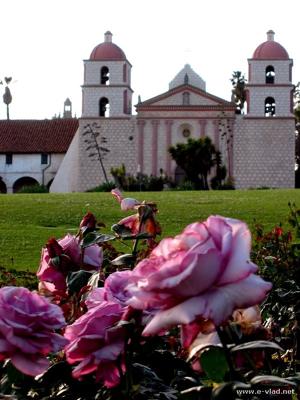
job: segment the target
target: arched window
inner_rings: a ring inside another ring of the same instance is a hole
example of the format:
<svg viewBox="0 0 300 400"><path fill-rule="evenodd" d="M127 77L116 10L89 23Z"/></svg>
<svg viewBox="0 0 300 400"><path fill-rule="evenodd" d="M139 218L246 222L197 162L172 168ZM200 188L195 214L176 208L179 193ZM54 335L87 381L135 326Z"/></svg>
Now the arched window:
<svg viewBox="0 0 300 400"><path fill-rule="evenodd" d="M37 180L31 177L23 177L16 180L13 185L13 193L17 193L18 192L25 187L28 187L38 185L39 183Z"/></svg>
<svg viewBox="0 0 300 400"><path fill-rule="evenodd" d="M182 97L183 103L183 105L190 105L190 93L188 92L184 92L182 96L184 97Z"/></svg>
<svg viewBox="0 0 300 400"><path fill-rule="evenodd" d="M102 97L99 101L99 116L102 117L109 117L109 101L106 97Z"/></svg>
<svg viewBox="0 0 300 400"><path fill-rule="evenodd" d="M126 82L127 80L127 66L125 63L123 66L123 82Z"/></svg>
<svg viewBox="0 0 300 400"><path fill-rule="evenodd" d="M124 90L123 95L123 110L124 114L128 114L128 105L127 90Z"/></svg>
<svg viewBox="0 0 300 400"><path fill-rule="evenodd" d="M265 101L265 116L268 117L272 117L276 115L276 106L275 99L272 97L267 97Z"/></svg>
<svg viewBox="0 0 300 400"><path fill-rule="evenodd" d="M108 85L109 83L109 71L108 67L104 66L101 68L100 79L100 83L104 85Z"/></svg>
<svg viewBox="0 0 300 400"><path fill-rule="evenodd" d="M266 80L266 84L274 84L275 80L275 72L274 67L269 65L269 66L266 67L266 71L265 76Z"/></svg>
<svg viewBox="0 0 300 400"><path fill-rule="evenodd" d="M0 178L0 193L7 193L7 188L5 182L3 181L1 175Z"/></svg>

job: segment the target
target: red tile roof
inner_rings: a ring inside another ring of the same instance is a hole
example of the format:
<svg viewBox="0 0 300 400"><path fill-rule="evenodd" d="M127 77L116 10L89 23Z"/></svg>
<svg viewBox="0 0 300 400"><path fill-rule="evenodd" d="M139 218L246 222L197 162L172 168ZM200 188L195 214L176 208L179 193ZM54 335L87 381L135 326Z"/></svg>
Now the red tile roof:
<svg viewBox="0 0 300 400"><path fill-rule="evenodd" d="M0 120L0 153L65 153L67 150L78 128L78 119L54 119L52 120Z"/></svg>

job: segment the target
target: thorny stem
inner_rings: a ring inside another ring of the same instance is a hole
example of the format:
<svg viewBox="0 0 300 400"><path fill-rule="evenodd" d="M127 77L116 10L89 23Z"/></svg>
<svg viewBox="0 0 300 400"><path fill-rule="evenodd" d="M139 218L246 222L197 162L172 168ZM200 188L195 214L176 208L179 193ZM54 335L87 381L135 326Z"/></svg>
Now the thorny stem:
<svg viewBox="0 0 300 400"><path fill-rule="evenodd" d="M234 380L236 375L236 371L235 371L231 356L231 354L227 346L227 345L222 327L216 327L217 332L223 347L226 359L229 369L230 375L230 379L233 380Z"/></svg>

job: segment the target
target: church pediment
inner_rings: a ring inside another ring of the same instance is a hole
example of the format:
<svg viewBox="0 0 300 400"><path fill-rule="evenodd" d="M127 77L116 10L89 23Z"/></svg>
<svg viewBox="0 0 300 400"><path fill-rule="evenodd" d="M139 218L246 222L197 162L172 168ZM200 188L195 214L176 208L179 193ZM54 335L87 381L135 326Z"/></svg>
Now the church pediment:
<svg viewBox="0 0 300 400"><path fill-rule="evenodd" d="M180 107L180 108L184 107L193 108L228 107L234 106L232 103L210 94L205 91L193 86L188 84L184 84L168 91L158 96L152 98L143 102L138 103L136 106L137 112L147 109L156 109L168 107Z"/></svg>

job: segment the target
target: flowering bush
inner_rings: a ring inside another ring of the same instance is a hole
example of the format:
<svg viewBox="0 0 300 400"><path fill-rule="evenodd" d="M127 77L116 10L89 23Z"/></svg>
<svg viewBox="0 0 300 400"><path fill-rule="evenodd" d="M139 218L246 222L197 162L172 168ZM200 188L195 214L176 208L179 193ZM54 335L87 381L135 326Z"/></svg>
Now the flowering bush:
<svg viewBox="0 0 300 400"><path fill-rule="evenodd" d="M219 216L210 216L206 221L192 223L174 238L164 238L158 244L157 237L162 232L157 219L157 204L125 198L117 188L111 191L124 211L135 212L112 226L112 233L101 233L94 214L88 213L80 222L77 236L68 234L62 239L50 238L42 252L41 261L37 274L39 281L39 294L20 287L7 286L0 289L0 394L19 399L65 399L76 400L101 399L105 400L190 399L257 399L258 390L271 400L273 395L294 399L299 388L299 299L299 251L292 245L291 236L278 227L270 235L265 235L260 227L257 228L257 239L251 253L251 236L247 225L240 221ZM130 246L132 251L124 253L112 246L114 241L119 241L118 246ZM276 321L275 309L284 319L288 314L288 321ZM290 276L292 293L283 289ZM293 298L294 308L288 310L288 300ZM277 338L283 332L287 341ZM280 296L286 307L278 305ZM297 225L297 212L292 221Z"/></svg>

